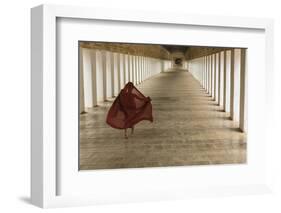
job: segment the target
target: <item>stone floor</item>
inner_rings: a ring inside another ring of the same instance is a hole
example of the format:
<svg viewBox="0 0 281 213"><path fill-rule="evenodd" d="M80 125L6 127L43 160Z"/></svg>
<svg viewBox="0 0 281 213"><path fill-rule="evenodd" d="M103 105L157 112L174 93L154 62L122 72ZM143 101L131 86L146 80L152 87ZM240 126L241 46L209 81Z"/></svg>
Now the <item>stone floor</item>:
<svg viewBox="0 0 281 213"><path fill-rule="evenodd" d="M229 164L246 163L246 135L238 130L238 124L229 119L229 114L222 111L220 107L212 100L200 86L198 82L190 73L181 71L175 72L165 72L146 80L138 86L139 90L146 96L150 96L152 100L154 121L155 122L143 121L136 125L134 135L129 135L129 139L124 139L123 131L111 128L105 122L107 112L112 103L112 100L95 108L90 108L86 114L81 114L80 119L80 170L87 170L98 169L131 168L173 166L217 164Z"/></svg>

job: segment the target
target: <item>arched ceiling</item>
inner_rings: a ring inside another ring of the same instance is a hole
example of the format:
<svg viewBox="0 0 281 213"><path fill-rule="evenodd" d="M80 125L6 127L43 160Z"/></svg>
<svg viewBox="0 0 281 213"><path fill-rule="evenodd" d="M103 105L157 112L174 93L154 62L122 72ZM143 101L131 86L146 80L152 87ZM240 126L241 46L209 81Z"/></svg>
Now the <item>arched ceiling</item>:
<svg viewBox="0 0 281 213"><path fill-rule="evenodd" d="M216 47L204 47L194 46L172 45L168 45L146 44L122 43L102 42L98 42L80 41L79 43L81 47L94 49L105 50L116 52L119 52L124 54L139 55L150 57L170 60L180 55L181 58L185 58L186 60L190 60L196 58L202 57L208 55L225 50L232 48Z"/></svg>
<svg viewBox="0 0 281 213"><path fill-rule="evenodd" d="M176 52L182 52L184 53L188 50L189 46L185 46L173 45L161 45L161 46L171 53Z"/></svg>
<svg viewBox="0 0 281 213"><path fill-rule="evenodd" d="M106 50L115 52L119 52L125 54L138 55L156 58L166 59L170 59L169 53L167 50L160 45L148 44L138 44L120 43L100 42L86 42L82 41L84 42L80 42L80 46L84 48L89 48L93 49Z"/></svg>

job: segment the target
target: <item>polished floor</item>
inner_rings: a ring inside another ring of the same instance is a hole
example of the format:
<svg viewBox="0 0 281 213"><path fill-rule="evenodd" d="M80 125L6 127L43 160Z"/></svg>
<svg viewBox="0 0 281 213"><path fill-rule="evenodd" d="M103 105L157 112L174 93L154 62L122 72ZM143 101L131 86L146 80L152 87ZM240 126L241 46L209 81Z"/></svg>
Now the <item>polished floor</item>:
<svg viewBox="0 0 281 213"><path fill-rule="evenodd" d="M112 103L112 100L96 107L88 109L88 113L80 114L80 170L106 169L121 168L132 168L193 165L228 164L246 163L246 135L238 130L238 124L229 119L229 114L221 111L221 109L201 87L198 82L190 73L182 71L175 71L173 72L165 72L146 80L137 86L142 93L152 99L154 122L143 121L136 125L134 134L125 139L123 131L111 128L105 122L107 112Z"/></svg>

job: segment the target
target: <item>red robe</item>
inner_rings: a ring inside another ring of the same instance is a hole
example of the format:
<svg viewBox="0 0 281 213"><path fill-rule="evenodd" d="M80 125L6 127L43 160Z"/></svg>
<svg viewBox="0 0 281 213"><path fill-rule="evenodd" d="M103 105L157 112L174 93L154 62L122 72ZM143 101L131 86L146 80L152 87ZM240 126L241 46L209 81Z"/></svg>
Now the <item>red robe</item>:
<svg viewBox="0 0 281 213"><path fill-rule="evenodd" d="M152 106L150 97L146 97L134 86L132 82L128 82L125 86L120 92L118 96L117 96L108 112L106 121L110 126L114 128L121 129L132 128L134 125L143 120L148 120L153 122L152 110Z"/></svg>

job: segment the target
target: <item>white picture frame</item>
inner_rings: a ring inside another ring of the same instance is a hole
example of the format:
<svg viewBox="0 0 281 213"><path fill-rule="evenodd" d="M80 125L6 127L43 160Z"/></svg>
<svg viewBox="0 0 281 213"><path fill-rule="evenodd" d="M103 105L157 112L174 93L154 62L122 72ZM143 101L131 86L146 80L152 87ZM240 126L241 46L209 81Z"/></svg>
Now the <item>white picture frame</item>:
<svg viewBox="0 0 281 213"><path fill-rule="evenodd" d="M32 86L31 121L31 196L32 203L43 208L82 205L90 205L100 203L107 203L152 200L160 200L204 196L263 193L270 192L271 185L270 178L270 161L266 161L262 167L252 171L255 171L257 175L263 173L263 178L259 179L254 184L244 183L233 183L233 185L201 186L202 182L193 182L194 187L190 188L159 185L158 191L154 193L145 190L140 194L137 189L134 195L134 189L129 193L122 196L115 192L110 193L110 190L106 190L99 195L94 196L86 194L84 195L58 195L58 184L60 184L58 175L61 169L58 165L57 138L57 88L59 83L56 74L56 55L57 18L73 19L102 20L125 22L146 23L151 23L161 25L166 25L167 27L178 26L220 27L230 29L252 29L264 31L265 39L265 71L266 78L263 80L265 84L266 104L267 110L263 121L265 126L264 141L262 141L263 147L270 145L270 134L272 122L271 121L273 110L273 100L270 92L273 88L273 22L271 19L264 19L233 17L222 17L198 15L156 13L144 11L126 11L109 9L89 8L69 6L42 5L31 9L31 42L32 40L31 50L32 64L31 69L32 76L31 81ZM257 155L261 155L262 159L268 158L268 153L264 150L259 149ZM135 171L140 175L147 173L147 169ZM208 167L208 172L212 173L212 167ZM197 173L196 168L188 171ZM184 170L185 168L177 168L173 170ZM160 172L164 175L167 170ZM175 179L175 176L171 175L170 178ZM236 169L234 165L230 170ZM113 180L114 176L107 178ZM149 169L149 171L154 170L158 169Z"/></svg>

